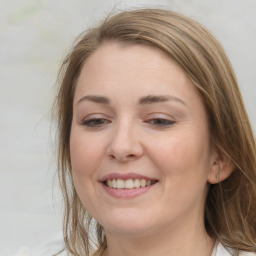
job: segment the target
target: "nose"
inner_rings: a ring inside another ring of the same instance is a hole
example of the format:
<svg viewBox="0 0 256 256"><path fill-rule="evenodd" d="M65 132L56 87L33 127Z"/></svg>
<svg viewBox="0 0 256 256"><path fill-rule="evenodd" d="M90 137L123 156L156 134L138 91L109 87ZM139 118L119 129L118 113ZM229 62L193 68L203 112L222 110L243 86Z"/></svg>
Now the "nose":
<svg viewBox="0 0 256 256"><path fill-rule="evenodd" d="M139 158L143 155L143 147L140 140L139 135L136 129L135 128L131 123L129 124L125 123L127 124L120 125L114 129L112 131L112 135L110 139L108 147L107 152L110 157L111 158L116 160L120 162L125 162L135 160Z"/></svg>

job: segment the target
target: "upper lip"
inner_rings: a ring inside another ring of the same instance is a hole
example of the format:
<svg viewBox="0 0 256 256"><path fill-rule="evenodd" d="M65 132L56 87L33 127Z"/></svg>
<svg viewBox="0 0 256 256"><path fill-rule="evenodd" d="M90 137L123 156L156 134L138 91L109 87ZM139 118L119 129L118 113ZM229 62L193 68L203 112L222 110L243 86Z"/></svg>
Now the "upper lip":
<svg viewBox="0 0 256 256"><path fill-rule="evenodd" d="M104 182L108 180L119 179L125 180L130 179L137 179L154 180L158 180L155 178L147 177L147 176L136 173L111 173L109 174L104 176L98 181L103 182Z"/></svg>

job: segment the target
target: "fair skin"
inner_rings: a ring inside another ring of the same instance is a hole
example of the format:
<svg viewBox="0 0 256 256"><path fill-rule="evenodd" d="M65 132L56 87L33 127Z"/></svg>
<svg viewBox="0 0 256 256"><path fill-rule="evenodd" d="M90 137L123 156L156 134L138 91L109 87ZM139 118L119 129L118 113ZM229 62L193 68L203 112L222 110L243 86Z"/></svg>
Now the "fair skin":
<svg viewBox="0 0 256 256"><path fill-rule="evenodd" d="M112 256L162 255L189 256L210 256L215 241L207 235L204 226L204 205L208 182L217 182L215 178L219 168L218 155L210 144L206 112L199 93L184 73L172 60L159 50L148 46L136 45L128 45L112 42L103 45L87 59L80 74L74 96L73 115L70 142L70 149L73 179L76 190L87 211L104 227L108 245L107 255ZM220 181L225 178L225 172L221 172ZM126 180L130 180L126 185L131 187L122 187ZM120 180L116 189L114 180ZM135 184L135 179L139 180L138 188ZM149 182L145 188L144 180Z"/></svg>

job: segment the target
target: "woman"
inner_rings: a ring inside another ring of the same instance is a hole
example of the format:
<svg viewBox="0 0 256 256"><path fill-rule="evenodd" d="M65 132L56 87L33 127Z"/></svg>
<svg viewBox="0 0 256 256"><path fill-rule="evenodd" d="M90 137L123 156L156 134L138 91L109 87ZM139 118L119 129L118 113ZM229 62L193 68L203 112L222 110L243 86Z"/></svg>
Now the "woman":
<svg viewBox="0 0 256 256"><path fill-rule="evenodd" d="M108 18L101 24L82 35L64 62L60 74L60 85L56 101L58 120L59 144L59 175L65 204L64 227L64 237L67 251L72 255L106 255L111 256L134 255L195 255L199 256L242 255L256 255L256 150L254 137L232 67L221 46L209 32L195 21L170 11L158 9L142 9L120 13ZM95 233L97 237L97 245L93 237Z"/></svg>

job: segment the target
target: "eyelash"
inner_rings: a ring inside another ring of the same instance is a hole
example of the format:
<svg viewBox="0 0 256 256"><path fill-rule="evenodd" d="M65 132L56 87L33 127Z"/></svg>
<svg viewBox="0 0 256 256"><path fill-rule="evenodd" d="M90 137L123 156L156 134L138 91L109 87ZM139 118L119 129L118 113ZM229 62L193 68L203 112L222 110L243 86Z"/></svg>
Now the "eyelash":
<svg viewBox="0 0 256 256"><path fill-rule="evenodd" d="M111 121L108 120L103 118L92 118L94 119L89 119L82 122L82 124L86 126L91 128L96 127L101 127L106 124L109 124ZM176 122L168 119L162 118L153 118L149 120L144 121L146 122L144 123L148 123L153 125L157 127L167 127L172 125Z"/></svg>
<svg viewBox="0 0 256 256"><path fill-rule="evenodd" d="M167 127L172 125L175 124L175 121L169 120L170 119L160 118L152 118L154 119L147 120L146 123L149 123L155 125L153 126L162 127Z"/></svg>
<svg viewBox="0 0 256 256"><path fill-rule="evenodd" d="M104 125L105 124L107 124L111 122L106 119L102 118L93 118L91 119L85 120L81 123L84 125L88 127L100 127Z"/></svg>

